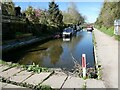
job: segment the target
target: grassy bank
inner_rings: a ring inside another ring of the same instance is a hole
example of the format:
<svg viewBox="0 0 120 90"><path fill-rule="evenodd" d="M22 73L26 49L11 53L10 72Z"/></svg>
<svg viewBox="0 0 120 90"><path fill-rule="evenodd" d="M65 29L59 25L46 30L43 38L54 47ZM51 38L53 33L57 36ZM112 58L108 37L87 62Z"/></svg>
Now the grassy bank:
<svg viewBox="0 0 120 90"><path fill-rule="evenodd" d="M100 27L100 26L95 25L95 29L96 28L105 33L106 34L107 34L112 37L113 36L116 40L120 41L120 35L114 35L114 27L113 26L109 28L107 28L103 26Z"/></svg>

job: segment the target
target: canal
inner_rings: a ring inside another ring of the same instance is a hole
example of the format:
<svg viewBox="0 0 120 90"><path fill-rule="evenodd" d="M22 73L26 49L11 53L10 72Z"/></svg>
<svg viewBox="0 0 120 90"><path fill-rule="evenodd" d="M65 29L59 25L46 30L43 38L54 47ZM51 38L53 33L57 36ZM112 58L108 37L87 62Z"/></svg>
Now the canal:
<svg viewBox="0 0 120 90"><path fill-rule="evenodd" d="M79 62L78 63L82 64L81 63L81 58L82 54L86 54L87 63L87 67L94 67L94 54L93 47L92 36L92 32L82 31L78 31L75 36L72 37L70 41L63 41L63 39L57 39L51 40L41 44L41 43L37 45L30 47L32 48L27 49L23 49L12 52L8 54L3 55L3 60L8 61L16 62L25 65L29 65L33 63L38 64L43 67L54 68L64 68L68 70L69 70L73 69L74 65L74 64L72 56ZM71 53L72 55L71 57Z"/></svg>

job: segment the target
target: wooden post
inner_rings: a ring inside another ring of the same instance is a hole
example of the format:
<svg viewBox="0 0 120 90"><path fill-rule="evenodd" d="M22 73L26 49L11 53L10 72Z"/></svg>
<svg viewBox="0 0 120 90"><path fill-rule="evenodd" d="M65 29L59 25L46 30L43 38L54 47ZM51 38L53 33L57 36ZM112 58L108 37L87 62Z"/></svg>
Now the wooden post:
<svg viewBox="0 0 120 90"><path fill-rule="evenodd" d="M83 74L83 78L86 78L86 55L84 54L82 54L82 66Z"/></svg>

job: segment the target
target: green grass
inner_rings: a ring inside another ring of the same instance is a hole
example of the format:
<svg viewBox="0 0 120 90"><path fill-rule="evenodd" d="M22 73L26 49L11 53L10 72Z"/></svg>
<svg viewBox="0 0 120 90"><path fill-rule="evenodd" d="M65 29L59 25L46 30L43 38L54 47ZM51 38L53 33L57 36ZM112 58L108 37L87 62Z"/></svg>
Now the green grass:
<svg viewBox="0 0 120 90"><path fill-rule="evenodd" d="M113 27L109 28L109 29L103 26L100 28L100 32L101 31L109 35L109 36L113 36L114 34L114 28Z"/></svg>
<svg viewBox="0 0 120 90"><path fill-rule="evenodd" d="M94 32L92 34L92 41L94 45L95 46L96 46L96 42Z"/></svg>
<svg viewBox="0 0 120 90"><path fill-rule="evenodd" d="M86 83L85 81L82 87L82 90L86 90L87 86L86 87Z"/></svg>
<svg viewBox="0 0 120 90"><path fill-rule="evenodd" d="M101 26L95 26L96 28L108 35L112 37L113 35L115 39L119 41L120 41L120 35L115 35L114 32L114 26L113 26L109 28L107 28L103 26L99 27Z"/></svg>
<svg viewBox="0 0 120 90"><path fill-rule="evenodd" d="M44 90L52 90L52 88L48 85L41 85L40 88L37 89Z"/></svg>
<svg viewBox="0 0 120 90"><path fill-rule="evenodd" d="M120 41L120 35L115 35L115 39L119 41Z"/></svg>
<svg viewBox="0 0 120 90"><path fill-rule="evenodd" d="M39 66L40 65L36 65L33 63L32 65L28 65L28 67L26 64L24 68L28 71L32 71L36 73L45 72L49 72L48 68L44 68Z"/></svg>
<svg viewBox="0 0 120 90"><path fill-rule="evenodd" d="M6 65L10 67L19 67L23 68L28 71L30 72L39 73L44 72L48 72L51 71L47 68L41 67L39 65L35 65L34 63L31 65L21 65L17 63L9 63L2 60L0 60L0 64Z"/></svg>

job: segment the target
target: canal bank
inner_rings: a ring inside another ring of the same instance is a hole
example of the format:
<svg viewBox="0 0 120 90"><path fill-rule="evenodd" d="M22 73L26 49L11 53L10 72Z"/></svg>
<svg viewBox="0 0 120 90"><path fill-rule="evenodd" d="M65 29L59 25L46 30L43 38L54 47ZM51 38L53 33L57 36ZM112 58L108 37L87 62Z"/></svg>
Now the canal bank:
<svg viewBox="0 0 120 90"><path fill-rule="evenodd" d="M97 75L98 76L97 79L101 80L102 78L101 73L102 75L102 71L100 62L98 61L97 50L96 41L94 31L92 33L94 48L94 55L95 67Z"/></svg>
<svg viewBox="0 0 120 90"><path fill-rule="evenodd" d="M27 40L23 39L21 39L10 42L7 43L2 45L2 52L4 53L14 50L22 48L26 46L27 46L40 42L44 42L44 41L52 39L53 35L49 35L51 36L41 37L36 37L36 36L29 38L31 39L28 38Z"/></svg>
<svg viewBox="0 0 120 90"><path fill-rule="evenodd" d="M107 35L103 33L96 29L95 28L94 33L96 41L96 47L97 59L100 64L101 64L102 68L102 80L103 80L106 87L107 88L118 88L118 40L117 42L114 38Z"/></svg>

